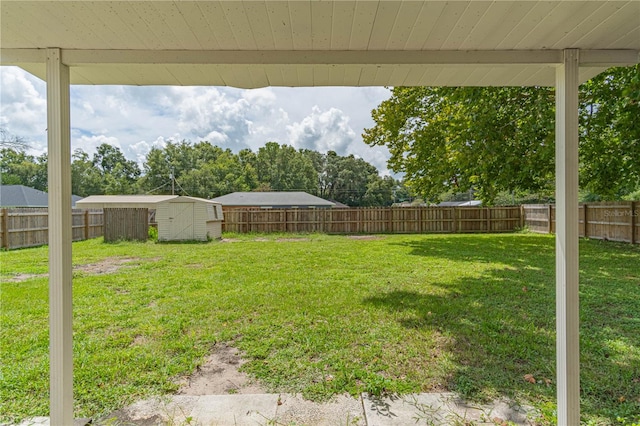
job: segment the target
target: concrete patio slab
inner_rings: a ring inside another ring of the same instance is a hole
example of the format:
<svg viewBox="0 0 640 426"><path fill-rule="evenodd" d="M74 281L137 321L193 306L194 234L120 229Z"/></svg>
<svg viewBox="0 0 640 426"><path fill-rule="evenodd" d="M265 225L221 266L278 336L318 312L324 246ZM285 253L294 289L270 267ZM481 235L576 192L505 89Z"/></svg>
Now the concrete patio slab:
<svg viewBox="0 0 640 426"><path fill-rule="evenodd" d="M325 426L365 426L366 422L361 399L352 397L348 395L340 395L328 402L324 403L317 403L306 400L298 395L281 395L281 405L278 406L277 414L275 419L278 425L302 425Z"/></svg>
<svg viewBox="0 0 640 426"><path fill-rule="evenodd" d="M270 424L275 419L278 406L278 401L280 397L278 394L247 394L245 395L207 395L198 397L192 410L190 416L196 424L200 425L215 426L252 426Z"/></svg>
<svg viewBox="0 0 640 426"><path fill-rule="evenodd" d="M535 412L531 407L522 408L506 399L500 399L484 405L465 402L454 393L425 393L400 396L375 397L364 394L357 398L341 395L328 402L316 403L303 399L300 395L286 394L181 395L167 396L140 401L116 411L100 419L76 419L75 426L81 426L90 423L94 425L158 426L173 425L221 426L260 426L264 425L293 426L400 426L413 425L446 426L454 424L472 424L476 426L513 425L530 426L535 424L534 416ZM18 426L49 426L49 417L35 417L22 422Z"/></svg>
<svg viewBox="0 0 640 426"><path fill-rule="evenodd" d="M453 424L498 425L508 422L518 425L531 425L524 409L506 400L498 400L486 405L467 403L452 393L426 393L401 396L374 397L363 394L362 398L368 426L396 426L413 424L440 425L444 426Z"/></svg>

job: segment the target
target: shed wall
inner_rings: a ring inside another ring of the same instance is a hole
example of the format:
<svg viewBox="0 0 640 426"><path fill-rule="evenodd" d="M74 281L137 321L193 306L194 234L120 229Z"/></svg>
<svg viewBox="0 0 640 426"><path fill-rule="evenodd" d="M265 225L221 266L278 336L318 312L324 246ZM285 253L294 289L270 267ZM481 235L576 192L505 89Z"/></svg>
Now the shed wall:
<svg viewBox="0 0 640 426"><path fill-rule="evenodd" d="M172 230L171 221L177 221L183 225L182 228L193 226L193 240L202 241L206 241L208 237L213 238L220 238L222 230L222 209L220 205L213 205L212 210L214 217L211 217L208 210L211 205L207 203L195 201L183 201L173 200L157 204L156 219L158 226L158 237L159 241L174 241L180 239L176 235L172 235ZM184 215L171 219L171 206L177 204L183 204L188 203L193 206L193 215Z"/></svg>
<svg viewBox="0 0 640 426"><path fill-rule="evenodd" d="M218 220L216 221L208 221L206 224L208 237L212 239L217 239L221 238L222 234L222 221Z"/></svg>
<svg viewBox="0 0 640 426"><path fill-rule="evenodd" d="M194 208L194 239L200 241L207 241L207 209L206 204L202 203L195 203Z"/></svg>

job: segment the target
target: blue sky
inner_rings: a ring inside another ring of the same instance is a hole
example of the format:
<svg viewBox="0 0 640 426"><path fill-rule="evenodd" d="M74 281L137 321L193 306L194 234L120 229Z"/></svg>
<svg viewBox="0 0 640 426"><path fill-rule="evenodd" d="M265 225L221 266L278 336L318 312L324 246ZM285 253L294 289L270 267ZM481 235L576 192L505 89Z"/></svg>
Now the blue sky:
<svg viewBox="0 0 640 426"><path fill-rule="evenodd" d="M225 87L117 86L71 86L71 103L72 149L80 148L91 155L102 142L119 147L129 159L141 162L151 147L162 146L169 140L180 141L184 139L194 142L205 140L236 151L246 147L255 151L269 141L325 152L332 149L341 155L353 154L373 164L384 174L388 173L386 163L390 153L383 147L370 147L363 143L361 136L364 128L372 126L371 111L383 100L389 97L388 89L378 87L362 88L278 88L274 87L246 90ZM31 153L38 154L46 152L46 87L43 81L15 67L0 67L0 125L12 134L27 138L31 147Z"/></svg>

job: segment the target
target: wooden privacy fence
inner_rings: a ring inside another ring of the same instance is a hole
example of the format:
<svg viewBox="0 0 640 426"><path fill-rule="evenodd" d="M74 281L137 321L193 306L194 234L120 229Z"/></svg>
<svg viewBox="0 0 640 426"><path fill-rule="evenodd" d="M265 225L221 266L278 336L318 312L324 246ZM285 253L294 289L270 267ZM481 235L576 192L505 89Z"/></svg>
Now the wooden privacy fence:
<svg viewBox="0 0 640 426"><path fill-rule="evenodd" d="M579 228L580 236L589 238L625 242L636 244L640 243L640 202L636 201L616 202L580 203L579 208ZM546 233L555 233L555 205L523 205L526 226L533 232Z"/></svg>
<svg viewBox="0 0 640 426"><path fill-rule="evenodd" d="M380 208L318 209L303 209L225 210L224 214L223 231L243 233L252 232L268 233L273 232L318 232L334 234L413 233L462 233L485 232L509 232L523 226L520 206L504 207L481 208L475 207L402 207Z"/></svg>
<svg viewBox="0 0 640 426"><path fill-rule="evenodd" d="M104 211L104 242L114 242L120 240L145 241L148 239L149 221L149 213L147 208L106 208Z"/></svg>
<svg viewBox="0 0 640 426"><path fill-rule="evenodd" d="M6 249L29 247L44 245L48 244L48 208L2 208L0 212L0 247ZM102 211L96 211L72 209L72 235L73 241L78 241L103 236L103 216Z"/></svg>

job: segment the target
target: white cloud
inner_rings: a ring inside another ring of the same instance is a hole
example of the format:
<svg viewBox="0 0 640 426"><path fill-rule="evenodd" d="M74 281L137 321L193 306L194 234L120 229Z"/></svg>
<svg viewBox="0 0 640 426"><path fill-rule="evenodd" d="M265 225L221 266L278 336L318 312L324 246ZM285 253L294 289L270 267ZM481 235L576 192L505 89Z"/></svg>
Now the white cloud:
<svg viewBox="0 0 640 426"><path fill-rule="evenodd" d="M33 148L35 152L41 153L46 146L46 99L44 82L15 67L0 67L0 125L12 134L25 138Z"/></svg>
<svg viewBox="0 0 640 426"><path fill-rule="evenodd" d="M383 147L369 147L360 140L363 129L374 125L369 112L390 95L386 88L293 88L271 87L249 90L220 87L197 87L71 86L71 101L72 148L81 148L92 155L99 143L109 143L122 149L126 157L141 163L152 146L163 147L168 140L179 141L186 139L195 142L205 140L236 152L247 147L255 151L269 141L322 151L333 150L342 155L353 154L366 160L385 173L389 152ZM31 141L34 153L46 152L46 87L44 82L15 67L1 67L0 72L0 124L13 134L24 137Z"/></svg>
<svg viewBox="0 0 640 426"><path fill-rule="evenodd" d="M355 143L357 138L355 133L349 124L349 117L344 114L340 109L332 108L326 111L321 111L319 107L314 106L310 115L306 117L300 122L287 126L290 141L293 146L297 148L303 148L316 150L321 152L334 151L340 155L347 155L347 149Z"/></svg>
<svg viewBox="0 0 640 426"><path fill-rule="evenodd" d="M88 153L92 154L96 151L97 147L103 144L107 144L118 148L122 150L122 147L118 138L114 137L110 137L103 135L80 135L80 136L72 138L71 149L72 147L72 152L79 148Z"/></svg>

